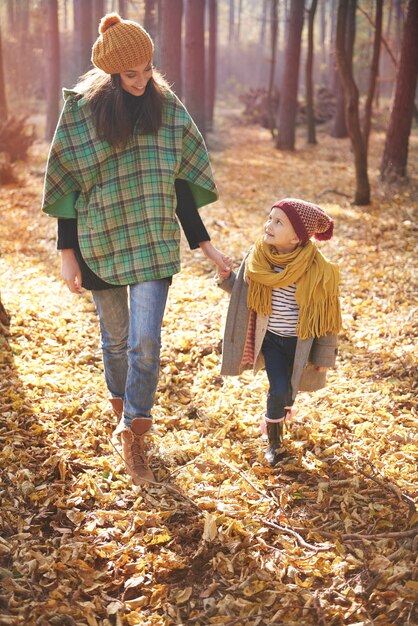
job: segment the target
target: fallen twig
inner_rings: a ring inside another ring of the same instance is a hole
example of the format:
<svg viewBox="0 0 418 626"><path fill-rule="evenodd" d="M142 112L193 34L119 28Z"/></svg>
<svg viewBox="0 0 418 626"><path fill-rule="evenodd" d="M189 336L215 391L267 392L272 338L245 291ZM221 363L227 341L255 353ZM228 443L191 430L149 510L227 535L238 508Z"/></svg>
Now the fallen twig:
<svg viewBox="0 0 418 626"><path fill-rule="evenodd" d="M272 522L263 519L262 522L266 525L270 527L292 536L296 538L298 542L301 546L313 551L317 552L324 551L328 551L336 547L331 544L326 546L324 545L314 545L310 544L303 539L297 532L290 528L276 524Z"/></svg>
<svg viewBox="0 0 418 626"><path fill-rule="evenodd" d="M415 502L408 496L402 492L399 488L381 481L358 466L357 465L356 470L362 475L371 480L380 486L387 489L393 493L397 496L399 500L403 500L407 503L409 510L410 516L414 515L417 511L416 509Z"/></svg>
<svg viewBox="0 0 418 626"><path fill-rule="evenodd" d="M338 536L342 540L370 540L390 538L395 538L411 537L415 536L418 532L418 528L416 526L408 530L404 531L380 533L364 535L359 533L343 534ZM332 533L325 531L320 531L323 536L327 538L335 538L339 533Z"/></svg>
<svg viewBox="0 0 418 626"><path fill-rule="evenodd" d="M227 462L222 458L220 456L219 460L223 464L236 474L242 478L260 495L264 498L272 502L277 505L277 501L266 493L259 489L243 472L235 468Z"/></svg>

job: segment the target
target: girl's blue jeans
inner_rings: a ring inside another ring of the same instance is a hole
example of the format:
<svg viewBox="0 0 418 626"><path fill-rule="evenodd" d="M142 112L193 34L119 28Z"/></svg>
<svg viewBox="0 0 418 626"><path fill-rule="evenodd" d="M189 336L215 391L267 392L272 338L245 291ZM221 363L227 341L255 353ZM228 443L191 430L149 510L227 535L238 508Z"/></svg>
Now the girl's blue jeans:
<svg viewBox="0 0 418 626"><path fill-rule="evenodd" d="M268 331L267 332L262 345L262 353L264 357L266 371L269 382L266 417L270 419L276 420L285 416L285 407L292 405L292 400L291 377L296 349L297 337L283 337Z"/></svg>
<svg viewBox="0 0 418 626"><path fill-rule="evenodd" d="M136 284L128 287L92 291L99 319L106 384L112 397L124 399L124 424L128 427L134 418L151 418L151 411L154 404L159 375L161 339L161 327L171 280L169 278Z"/></svg>

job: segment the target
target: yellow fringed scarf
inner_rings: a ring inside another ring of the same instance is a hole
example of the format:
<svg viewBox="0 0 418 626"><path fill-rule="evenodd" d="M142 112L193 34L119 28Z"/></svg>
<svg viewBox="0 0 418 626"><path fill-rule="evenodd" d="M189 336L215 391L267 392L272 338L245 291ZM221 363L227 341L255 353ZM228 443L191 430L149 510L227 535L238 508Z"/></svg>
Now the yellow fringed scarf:
<svg viewBox="0 0 418 626"><path fill-rule="evenodd" d="M270 315L272 311L272 289L285 287L296 283L296 301L299 307L299 314L297 332L298 338L318 337L328 334L338 334L342 327L339 297L339 270L338 265L328 261L310 240L305 246L296 248L293 252L286 254L279 254L272 245L266 244L261 237L256 242L246 261L245 277L249 285L247 303L249 309L264 315ZM279 274L274 270L275 266L285 267Z"/></svg>

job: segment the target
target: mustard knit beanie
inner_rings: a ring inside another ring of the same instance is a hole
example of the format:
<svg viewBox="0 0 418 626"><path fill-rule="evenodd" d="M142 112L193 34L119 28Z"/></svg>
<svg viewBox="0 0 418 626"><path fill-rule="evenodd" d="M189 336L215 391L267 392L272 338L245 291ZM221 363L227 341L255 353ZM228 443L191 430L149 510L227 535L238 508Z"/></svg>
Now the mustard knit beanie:
<svg viewBox="0 0 418 626"><path fill-rule="evenodd" d="M100 34L93 46L91 59L94 65L109 74L116 74L120 73L144 63L151 61L153 55L154 45L150 35L136 22L122 19L117 13L109 13L102 18L100 22L99 29Z"/></svg>

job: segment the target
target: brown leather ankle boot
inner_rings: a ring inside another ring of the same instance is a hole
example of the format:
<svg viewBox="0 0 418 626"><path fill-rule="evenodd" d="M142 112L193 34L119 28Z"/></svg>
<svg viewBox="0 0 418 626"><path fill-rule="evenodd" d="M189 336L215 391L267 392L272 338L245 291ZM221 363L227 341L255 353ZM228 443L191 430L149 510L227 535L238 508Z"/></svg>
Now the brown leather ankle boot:
<svg viewBox="0 0 418 626"><path fill-rule="evenodd" d="M113 410L115 414L118 419L118 421L120 420L123 414L123 411L124 403L122 398L109 398L109 400L112 405Z"/></svg>
<svg viewBox="0 0 418 626"><path fill-rule="evenodd" d="M154 475L149 466L147 456L147 451L145 442L145 438L152 425L151 419L145 418L137 418L132 421L130 426L123 429L120 433L122 445L122 454L125 464L127 472L131 477L134 484L139 485L144 482L156 482Z"/></svg>

